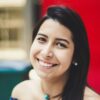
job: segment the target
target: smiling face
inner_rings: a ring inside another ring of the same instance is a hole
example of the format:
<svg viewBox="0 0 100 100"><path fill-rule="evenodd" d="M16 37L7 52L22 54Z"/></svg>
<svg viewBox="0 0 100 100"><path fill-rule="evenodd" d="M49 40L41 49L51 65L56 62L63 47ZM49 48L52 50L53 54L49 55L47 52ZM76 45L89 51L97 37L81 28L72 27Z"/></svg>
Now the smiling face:
<svg viewBox="0 0 100 100"><path fill-rule="evenodd" d="M74 44L72 38L72 34L70 30L64 26L59 23L58 21L50 19L46 19L48 20L44 21L39 30L33 43L31 47L30 54L30 58L31 62L34 67L34 68L38 75L42 78L48 79L52 79L62 77L60 78L65 77L65 71L66 73L69 68L72 61L74 50Z"/></svg>

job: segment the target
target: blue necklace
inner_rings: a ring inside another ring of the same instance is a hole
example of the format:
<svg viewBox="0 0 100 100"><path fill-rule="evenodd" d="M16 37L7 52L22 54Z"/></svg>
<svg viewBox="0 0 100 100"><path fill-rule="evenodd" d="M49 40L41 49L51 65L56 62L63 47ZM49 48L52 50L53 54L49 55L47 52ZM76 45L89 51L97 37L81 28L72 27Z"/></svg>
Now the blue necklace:
<svg viewBox="0 0 100 100"><path fill-rule="evenodd" d="M45 93L43 87L41 85L42 91L44 94L43 98L45 99L43 100L48 100L56 98L60 97L59 98L58 100L62 97L62 93L56 95L51 97L50 96L49 94Z"/></svg>
<svg viewBox="0 0 100 100"><path fill-rule="evenodd" d="M50 100L50 96L47 94L44 95L44 100Z"/></svg>
<svg viewBox="0 0 100 100"><path fill-rule="evenodd" d="M48 94L44 94L44 100L50 100L52 98L53 99L59 97L59 100L61 98L62 94L61 92L60 94L56 95L52 97L51 98Z"/></svg>

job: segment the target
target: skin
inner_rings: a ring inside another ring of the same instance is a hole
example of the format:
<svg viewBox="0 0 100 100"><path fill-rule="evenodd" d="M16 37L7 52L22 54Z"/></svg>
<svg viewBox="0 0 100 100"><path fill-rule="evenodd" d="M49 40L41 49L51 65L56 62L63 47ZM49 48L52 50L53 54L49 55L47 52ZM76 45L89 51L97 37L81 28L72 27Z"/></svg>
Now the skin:
<svg viewBox="0 0 100 100"><path fill-rule="evenodd" d="M98 94L94 91L88 87L86 85L84 95L84 99L82 100L100 100L100 95ZM40 83L41 80L40 77L38 77L35 71L35 70L32 69L29 73L29 78L32 80L36 80L38 85L39 82Z"/></svg>
<svg viewBox="0 0 100 100"><path fill-rule="evenodd" d="M62 25L57 21L55 20L49 19L45 21L44 22L41 26L34 41L33 42L30 52L30 56L31 62L34 67L35 70L37 74L41 79L42 80L41 82L42 86L47 93L53 95L53 94L57 94L61 93L66 82L67 82L69 70L70 65L72 62L73 55L74 51L74 44L72 38L72 34L70 30L64 26Z"/></svg>
<svg viewBox="0 0 100 100"><path fill-rule="evenodd" d="M41 26L33 43L30 52L30 56L31 62L34 67L35 70L40 77L46 80L50 80L50 81L54 80L58 78L63 78L63 80L66 76L66 72L69 68L70 65L72 61L74 49L74 44L72 40L72 35L70 30L64 26L62 25L58 22L51 19L49 19L45 21ZM51 66L54 65L53 67L47 67L45 66L50 66L51 63Z"/></svg>
<svg viewBox="0 0 100 100"><path fill-rule="evenodd" d="M43 99L44 94L42 88L41 90L41 86L43 87L44 91L52 96L53 96L62 92L64 86L67 81L69 72L70 65L73 61L74 45L73 41L72 40L72 34L70 30L62 25L58 22L51 19L49 19L45 21L41 26L34 41L33 42L30 52L30 58L31 62L34 67L35 70L31 70L29 74L32 79L33 80L29 80L22 82L16 86L13 90L12 95L12 97L18 98L20 100L43 100L44 98ZM95 93L92 91L87 87L86 87L84 96L84 100L99 100L100 98L100 96ZM50 99L53 100L58 100L58 98L54 99ZM52 65L56 65L54 66L52 68ZM64 39L64 42L63 40L61 39ZM66 39L67 42L65 42Z"/></svg>

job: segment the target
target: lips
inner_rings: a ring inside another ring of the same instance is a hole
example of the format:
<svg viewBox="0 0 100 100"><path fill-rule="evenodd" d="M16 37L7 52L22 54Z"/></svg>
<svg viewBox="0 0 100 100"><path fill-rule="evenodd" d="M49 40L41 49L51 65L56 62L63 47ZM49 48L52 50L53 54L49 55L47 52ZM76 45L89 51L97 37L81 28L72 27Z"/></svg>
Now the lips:
<svg viewBox="0 0 100 100"><path fill-rule="evenodd" d="M49 62L43 60L37 59L41 67L42 66L46 68L50 68L58 65L58 64L49 63Z"/></svg>

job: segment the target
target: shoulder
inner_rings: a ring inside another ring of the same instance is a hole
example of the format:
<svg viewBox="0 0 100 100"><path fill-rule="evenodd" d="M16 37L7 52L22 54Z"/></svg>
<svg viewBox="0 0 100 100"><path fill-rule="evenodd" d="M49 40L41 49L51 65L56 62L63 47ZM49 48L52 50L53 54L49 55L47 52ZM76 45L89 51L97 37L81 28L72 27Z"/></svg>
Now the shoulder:
<svg viewBox="0 0 100 100"><path fill-rule="evenodd" d="M25 94L25 95L30 93L27 93L32 91L31 87L32 89L32 82L33 84L32 80L27 80L25 81L24 81L20 83L14 87L11 95L13 97L18 97L16 98L20 97Z"/></svg>
<svg viewBox="0 0 100 100"><path fill-rule="evenodd" d="M86 87L85 90L84 96L84 100L100 100L100 95L98 94L88 87Z"/></svg>
<svg viewBox="0 0 100 100"><path fill-rule="evenodd" d="M22 82L15 86L12 92L11 96L17 98L21 98L30 97L28 96L32 97L34 95L38 94L40 90L39 91L40 87L40 82L41 82L40 78L39 78L34 70L31 70L29 73L29 78L30 76L33 77L29 79L31 80L27 80ZM35 91L34 92L34 90L35 90Z"/></svg>
<svg viewBox="0 0 100 100"><path fill-rule="evenodd" d="M40 78L36 73L34 69L32 69L31 71L30 69L29 75L29 79L40 81Z"/></svg>

